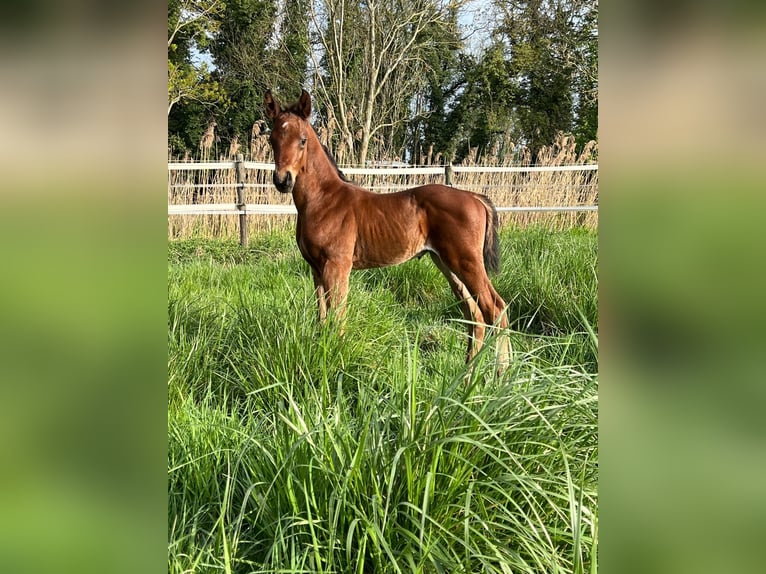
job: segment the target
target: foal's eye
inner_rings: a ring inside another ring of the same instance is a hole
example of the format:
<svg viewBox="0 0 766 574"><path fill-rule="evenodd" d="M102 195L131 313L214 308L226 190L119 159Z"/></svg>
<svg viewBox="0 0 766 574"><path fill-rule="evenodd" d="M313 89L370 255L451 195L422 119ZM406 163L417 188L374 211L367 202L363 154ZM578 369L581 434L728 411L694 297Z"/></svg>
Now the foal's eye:
<svg viewBox="0 0 766 574"><path fill-rule="evenodd" d="M302 136L300 140L300 143L301 147L304 147L306 143L307 139L305 136Z"/></svg>

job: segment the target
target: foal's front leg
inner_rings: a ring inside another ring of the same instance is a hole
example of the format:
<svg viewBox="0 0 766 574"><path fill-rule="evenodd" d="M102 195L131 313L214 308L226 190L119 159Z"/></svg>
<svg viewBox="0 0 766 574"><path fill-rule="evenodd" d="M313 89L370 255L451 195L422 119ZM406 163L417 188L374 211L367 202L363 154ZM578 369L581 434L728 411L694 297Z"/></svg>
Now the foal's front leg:
<svg viewBox="0 0 766 574"><path fill-rule="evenodd" d="M325 264L321 274L321 279L327 300L328 308L333 311L339 322L341 335L343 334L346 314L346 305L349 283L349 278L352 265L350 258L349 261L334 261L328 260Z"/></svg>
<svg viewBox="0 0 766 574"><path fill-rule="evenodd" d="M327 293L323 282L321 273L312 266L312 272L315 288L315 294L317 299L319 311L319 320L321 324L326 320L327 312Z"/></svg>

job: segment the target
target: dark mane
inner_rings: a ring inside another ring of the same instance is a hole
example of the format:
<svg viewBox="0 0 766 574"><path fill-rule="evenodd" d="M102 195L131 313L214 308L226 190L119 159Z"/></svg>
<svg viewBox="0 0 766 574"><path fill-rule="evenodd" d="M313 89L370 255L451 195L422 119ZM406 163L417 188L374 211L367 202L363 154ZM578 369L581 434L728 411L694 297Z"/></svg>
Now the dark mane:
<svg viewBox="0 0 766 574"><path fill-rule="evenodd" d="M340 169L339 169L335 160L328 148L323 144L321 144L322 148L328 159L332 165L335 169L342 181L351 183L351 180L346 177Z"/></svg>

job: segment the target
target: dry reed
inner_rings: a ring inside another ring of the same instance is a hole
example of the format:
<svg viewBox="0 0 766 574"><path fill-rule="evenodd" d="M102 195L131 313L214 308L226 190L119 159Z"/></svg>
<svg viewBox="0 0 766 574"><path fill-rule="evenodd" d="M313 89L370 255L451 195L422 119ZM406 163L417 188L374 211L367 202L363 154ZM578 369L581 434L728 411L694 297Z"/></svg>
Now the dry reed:
<svg viewBox="0 0 766 574"><path fill-rule="evenodd" d="M598 205L598 171L496 172L461 172L457 169L452 176L452 186L485 194L499 207L550 206ZM168 204L233 204L236 196L236 182L234 169L168 171ZM239 236L238 217L234 215L170 215L168 219L168 238L173 239L196 237L232 239ZM593 211L583 212L542 212L500 213L501 225L525 226L539 224L555 229L565 229L573 226L598 227L598 213ZM561 134L554 143L539 152L536 166L560 166L593 164L597 159L597 145L591 141L577 154L573 136ZM529 166L530 153L507 139L479 158L474 148L463 162L452 167L498 167ZM403 173L394 175L354 175L349 177L360 185L377 192L384 193L428 183L445 183L445 174L417 175ZM245 169L246 201L247 205L260 204L282 205L291 204L291 196L278 193L271 182L271 171L264 169ZM255 124L247 150L242 148L248 161L268 163L272 161L268 138L262 125ZM253 215L248 216L248 234L293 227L294 215ZM434 165L442 165L443 160L438 153L435 158L429 153ZM219 156L219 161L232 161L231 154ZM182 161L191 161L187 155Z"/></svg>

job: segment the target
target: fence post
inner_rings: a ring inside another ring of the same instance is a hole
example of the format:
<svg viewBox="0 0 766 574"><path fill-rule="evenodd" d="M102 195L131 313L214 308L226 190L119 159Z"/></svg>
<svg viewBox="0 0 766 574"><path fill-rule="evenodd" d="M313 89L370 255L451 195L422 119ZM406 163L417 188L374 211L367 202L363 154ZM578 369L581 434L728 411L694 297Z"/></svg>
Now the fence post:
<svg viewBox="0 0 766 574"><path fill-rule="evenodd" d="M453 171L451 163L447 163L446 165L445 163L445 185L450 186L452 186L452 181Z"/></svg>
<svg viewBox="0 0 766 574"><path fill-rule="evenodd" d="M243 159L243 154L236 154L235 165L237 204L237 209L241 210L245 210L245 177ZM239 213L240 246L247 247L248 243L247 222L247 213Z"/></svg>

